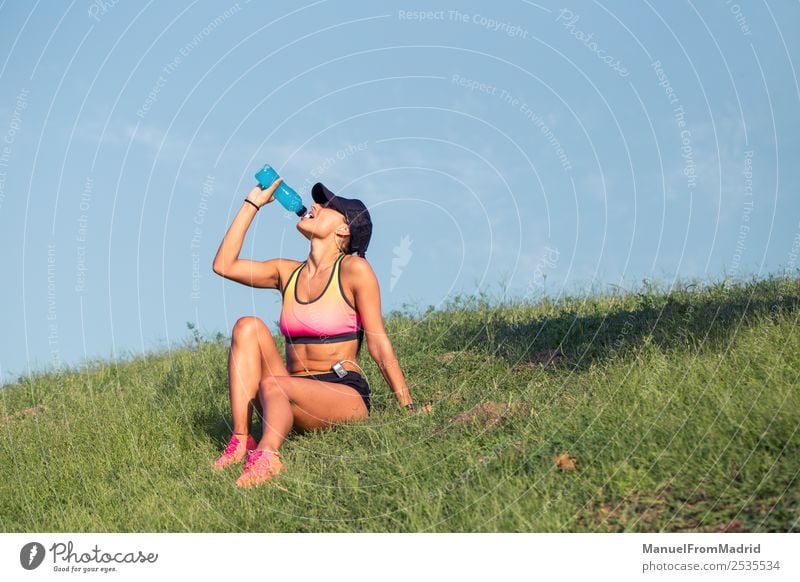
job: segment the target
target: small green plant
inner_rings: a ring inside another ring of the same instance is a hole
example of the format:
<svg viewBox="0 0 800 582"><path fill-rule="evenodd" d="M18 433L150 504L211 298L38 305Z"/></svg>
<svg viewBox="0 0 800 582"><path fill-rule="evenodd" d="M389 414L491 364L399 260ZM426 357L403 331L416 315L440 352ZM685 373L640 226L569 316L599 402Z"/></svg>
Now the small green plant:
<svg viewBox="0 0 800 582"><path fill-rule="evenodd" d="M187 320L186 324L191 334L190 343L194 348L198 348L203 341L202 337L199 331L193 322Z"/></svg>

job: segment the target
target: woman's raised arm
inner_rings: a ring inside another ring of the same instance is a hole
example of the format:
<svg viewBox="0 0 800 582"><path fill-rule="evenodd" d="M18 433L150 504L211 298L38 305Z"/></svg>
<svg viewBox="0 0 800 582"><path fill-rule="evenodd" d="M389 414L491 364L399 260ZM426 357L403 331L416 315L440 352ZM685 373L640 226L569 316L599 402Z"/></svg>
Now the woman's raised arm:
<svg viewBox="0 0 800 582"><path fill-rule="evenodd" d="M245 235L258 209L273 201L273 193L283 179L279 178L268 188L262 191L258 186L251 190L225 235L216 254L213 264L213 271L217 274L229 279L254 287L267 288L277 288L279 281L278 263L282 259L274 259L262 262L239 259Z"/></svg>

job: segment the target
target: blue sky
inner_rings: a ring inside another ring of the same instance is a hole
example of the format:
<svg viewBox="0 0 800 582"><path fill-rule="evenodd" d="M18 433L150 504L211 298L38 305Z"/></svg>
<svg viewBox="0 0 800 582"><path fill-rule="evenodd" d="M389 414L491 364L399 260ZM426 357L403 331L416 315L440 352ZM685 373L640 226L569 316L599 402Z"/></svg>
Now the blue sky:
<svg viewBox="0 0 800 582"><path fill-rule="evenodd" d="M438 306L455 294L481 291L524 299L622 285L632 289L643 279L746 277L797 268L800 247L799 84L800 3L795 1L487 2L151 2L75 1L68 3L5 1L0 6L0 232L5 250L0 375L6 381L33 370L78 364L86 358L121 357L169 347L187 337L186 321L194 321L204 333L228 332L238 317L258 314L276 331L281 299L277 291L252 289L215 277L210 266L218 245L262 164L269 162L309 201L310 185L319 180L339 194L364 200L376 226L367 256L380 279L383 310ZM272 204L251 225L241 256L261 260L279 256L304 260L309 244L295 229L296 218Z"/></svg>

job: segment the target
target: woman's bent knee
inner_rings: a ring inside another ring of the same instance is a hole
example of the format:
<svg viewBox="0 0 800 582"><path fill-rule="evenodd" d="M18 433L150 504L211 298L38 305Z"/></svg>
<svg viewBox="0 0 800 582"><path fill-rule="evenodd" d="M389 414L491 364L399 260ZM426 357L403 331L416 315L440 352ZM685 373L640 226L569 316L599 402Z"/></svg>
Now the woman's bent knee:
<svg viewBox="0 0 800 582"><path fill-rule="evenodd" d="M233 328L232 335L233 338L244 336L255 335L262 329L267 329L265 323L259 318L255 316L246 316L238 319Z"/></svg>

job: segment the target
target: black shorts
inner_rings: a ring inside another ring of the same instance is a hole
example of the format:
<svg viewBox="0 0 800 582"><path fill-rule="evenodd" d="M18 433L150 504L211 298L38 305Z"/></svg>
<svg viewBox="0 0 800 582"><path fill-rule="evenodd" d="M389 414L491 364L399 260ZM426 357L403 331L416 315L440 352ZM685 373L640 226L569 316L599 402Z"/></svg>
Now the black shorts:
<svg viewBox="0 0 800 582"><path fill-rule="evenodd" d="M316 379L321 381L345 384L356 389L362 398L367 408L369 414L371 410L371 406L370 402L371 392L369 386L364 378L357 372L348 369L346 376L341 378L334 372L330 372L318 374L302 375L295 376L295 377Z"/></svg>

